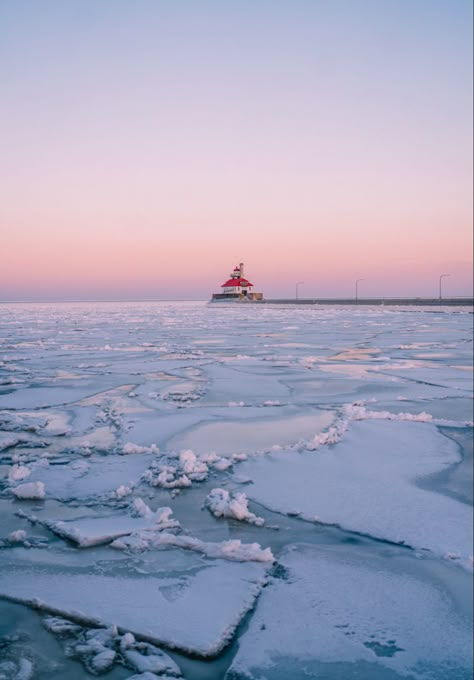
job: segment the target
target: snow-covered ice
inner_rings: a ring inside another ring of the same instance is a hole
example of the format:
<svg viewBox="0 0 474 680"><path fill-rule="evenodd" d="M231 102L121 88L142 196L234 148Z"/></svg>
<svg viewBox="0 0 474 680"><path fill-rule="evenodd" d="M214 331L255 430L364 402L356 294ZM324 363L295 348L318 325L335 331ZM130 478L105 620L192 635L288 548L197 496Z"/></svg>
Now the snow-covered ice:
<svg viewBox="0 0 474 680"><path fill-rule="evenodd" d="M287 305L207 305L201 302L3 304L0 330L0 676L10 680L70 677L74 680L105 673L112 680L165 678L251 680L357 677L363 679L467 680L471 661L472 521L472 310L461 308L326 307Z"/></svg>
<svg viewBox="0 0 474 680"><path fill-rule="evenodd" d="M171 508L159 508L155 514L145 504L146 512L138 502L142 500L138 498L134 504L139 507L138 517L117 513L108 516L91 518L91 517L66 521L38 520L41 524L59 536L67 539L81 547L89 547L113 542L117 538L135 533L145 529L155 532L180 526L178 521L169 518L172 513Z"/></svg>
<svg viewBox="0 0 474 680"><path fill-rule="evenodd" d="M429 423L382 420L351 423L338 445L326 446L310 452L283 451L242 463L239 469L254 482L245 489L249 497L279 512L298 512L306 519L340 526L345 529L408 545L414 548L431 550L441 557L450 552L456 552L466 564L473 553L472 537L472 508L456 499L418 487L417 480L437 472L449 465L461 462L456 444L441 434Z"/></svg>
<svg viewBox="0 0 474 680"><path fill-rule="evenodd" d="M214 559L207 563L193 551L178 552L171 549L144 560L140 569L136 568L133 558L124 557L109 563L105 561L86 570L80 562L75 566L71 555L59 565L54 560L54 555L43 551L33 565L25 548L17 548L5 557L0 578L0 595L90 625L112 625L159 645L206 657L219 653L232 637L236 628L245 614L253 605L266 579L267 563L234 561Z"/></svg>
<svg viewBox="0 0 474 680"><path fill-rule="evenodd" d="M424 581L411 569L410 560L390 555L389 559L374 554L369 560L362 549L354 548L350 551L345 546L320 546L294 545L284 552L280 559L281 570L264 592L248 629L239 640L239 649L226 678L230 680L253 678L290 678L297 680L312 678L383 678L385 669L388 678L429 678L433 680L443 680L448 677L468 680L472 667L472 647L469 602L459 602L459 593L443 581L444 573L437 574L437 582Z"/></svg>

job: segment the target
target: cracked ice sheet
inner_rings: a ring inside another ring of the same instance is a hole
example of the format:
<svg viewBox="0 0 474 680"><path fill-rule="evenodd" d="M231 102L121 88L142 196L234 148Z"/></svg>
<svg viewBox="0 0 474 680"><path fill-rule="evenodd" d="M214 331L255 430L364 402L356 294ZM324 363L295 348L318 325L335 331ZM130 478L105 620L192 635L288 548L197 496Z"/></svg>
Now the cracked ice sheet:
<svg viewBox="0 0 474 680"><path fill-rule="evenodd" d="M121 438L125 441L135 443L139 445L150 445L155 444L162 449L167 445L167 441L172 437L185 430L198 424L209 415L213 416L214 412L201 409L182 409L177 412L173 411L166 411L143 414L138 418L131 422L127 431Z"/></svg>
<svg viewBox="0 0 474 680"><path fill-rule="evenodd" d="M340 525L344 529L395 542L403 542L414 548L429 549L441 557L453 552L466 562L472 555L472 507L442 494L426 490L417 486L416 480L460 462L461 456L455 443L444 436L431 424L426 423L382 420L374 421L352 422L343 439L333 446L325 446L316 451L299 453L287 451L254 458L240 464L239 472L254 481L246 489L247 496L273 510L300 513L305 519Z"/></svg>
<svg viewBox="0 0 474 680"><path fill-rule="evenodd" d="M86 517L63 521L47 520L38 519L39 523L61 537L68 539L81 547L90 547L111 542L116 539L146 529L153 531L158 531L165 528L178 526L179 522L167 519L166 512L164 521L160 521L162 515L150 512L150 516L140 517L135 517L123 514L119 514L101 517ZM169 508L160 508L161 511Z"/></svg>
<svg viewBox="0 0 474 680"><path fill-rule="evenodd" d="M222 455L227 455L235 453L245 453L260 450L268 450L276 445L280 446L296 443L303 438L309 438L313 437L324 429L330 426L334 418L334 413L329 411L313 411L304 415L293 416L284 418L267 418L225 421L220 422L203 424L190 431L172 438L167 444L172 448L190 448L197 453L215 451Z"/></svg>
<svg viewBox="0 0 474 680"><path fill-rule="evenodd" d="M29 408L40 408L70 404L74 403L103 391L105 385L111 389L119 386L122 382L121 376L111 376L102 375L81 381L81 385L72 380L70 385L59 386L52 384L26 385L7 394L0 394L0 408L16 408L20 409Z"/></svg>
<svg viewBox="0 0 474 680"><path fill-rule="evenodd" d="M61 436L69 434L72 431L69 423L70 417L69 412L54 411L50 410L26 411L17 412L16 411L1 411L0 420L2 429L9 431L20 432L24 435L28 433L38 433L53 436Z"/></svg>
<svg viewBox="0 0 474 680"><path fill-rule="evenodd" d="M261 374L257 375L248 371L240 370L229 365L212 364L205 367L205 376L209 383L206 393L201 402L207 405L226 403L230 401L243 401L247 403L253 403L271 399L285 400L290 396L290 390L278 378L278 376Z"/></svg>
<svg viewBox="0 0 474 680"><path fill-rule="evenodd" d="M55 556L41 552L32 564L27 550L19 548L7 552L0 575L0 596L42 608L70 619L95 624L116 625L121 629L143 637L156 644L205 657L216 655L228 644L242 618L252 606L266 580L267 566L257 563L230 562L225 560L206 560L195 554L173 549L159 552L158 557L149 557L141 561L139 569L135 559L126 558L95 562L85 571L77 557L64 555L60 564Z"/></svg>
<svg viewBox="0 0 474 680"><path fill-rule="evenodd" d="M274 579L263 592L248 629L239 639L239 648L225 680L287 680L359 678L378 680L404 678L423 680L470 679L472 666L471 598L466 598L466 593L472 590L469 575L457 570L454 576L448 564L430 564L428 572L420 569L421 561L393 554L389 560L386 555L370 553L370 558L363 549L354 547L297 545L289 547L280 559L282 578ZM294 613L289 622L289 611Z"/></svg>
<svg viewBox="0 0 474 680"><path fill-rule="evenodd" d="M32 468L31 474L28 478L29 482L42 481L45 486L46 498L55 498L63 501L92 499L98 500L113 493L122 485L135 486L153 459L153 454L142 453L125 456L116 455L100 456L93 455L87 458L72 459L70 463L63 465L40 465Z"/></svg>
<svg viewBox="0 0 474 680"><path fill-rule="evenodd" d="M400 378L404 378L416 382L447 388L472 394L472 370L470 366L462 366L445 364L444 362L426 362L410 361L406 362L395 361L372 369L385 375Z"/></svg>

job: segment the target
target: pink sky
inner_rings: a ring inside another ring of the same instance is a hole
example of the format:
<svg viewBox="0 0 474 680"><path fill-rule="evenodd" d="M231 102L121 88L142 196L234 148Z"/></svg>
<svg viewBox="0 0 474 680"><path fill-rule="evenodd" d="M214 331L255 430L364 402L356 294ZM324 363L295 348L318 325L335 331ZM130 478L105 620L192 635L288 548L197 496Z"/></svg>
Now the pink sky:
<svg viewBox="0 0 474 680"><path fill-rule="evenodd" d="M267 297L292 296L299 280L301 297L353 295L355 279L361 278L360 295L437 295L440 274L451 274L442 281L445 295L472 295L472 112L470 2L380 4L366 0L369 25L348 1L343 14L332 3L270 3L266 14L245 0L232 7L205 1L199 10L143 1L134 7L110 2L63 5L52 1L47 12L2 7L0 22L7 31L0 74L5 85L7 135L0 162L2 173L0 299L206 298L219 287L235 264L244 260L248 277Z"/></svg>

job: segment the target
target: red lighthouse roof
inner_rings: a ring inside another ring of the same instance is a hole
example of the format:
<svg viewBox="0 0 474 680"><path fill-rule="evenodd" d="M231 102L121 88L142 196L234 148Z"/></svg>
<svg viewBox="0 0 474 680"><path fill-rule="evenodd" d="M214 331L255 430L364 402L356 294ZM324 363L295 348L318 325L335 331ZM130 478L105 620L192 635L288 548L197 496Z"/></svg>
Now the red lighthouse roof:
<svg viewBox="0 0 474 680"><path fill-rule="evenodd" d="M240 277L235 277L237 278L232 278L228 279L225 283L222 284L222 287L235 287L240 286L247 287L251 287L254 285L247 280L247 279Z"/></svg>

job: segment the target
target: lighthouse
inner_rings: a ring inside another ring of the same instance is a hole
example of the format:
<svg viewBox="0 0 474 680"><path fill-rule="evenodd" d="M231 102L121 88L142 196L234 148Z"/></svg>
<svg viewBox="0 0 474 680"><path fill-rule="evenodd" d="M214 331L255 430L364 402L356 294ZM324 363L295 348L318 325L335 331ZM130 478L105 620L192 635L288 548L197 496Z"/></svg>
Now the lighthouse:
<svg viewBox="0 0 474 680"><path fill-rule="evenodd" d="M242 261L231 273L229 277L221 286L221 292L212 294L211 302L224 301L237 301L254 302L263 300L263 294L259 293L253 292L253 285L244 275L244 264Z"/></svg>

